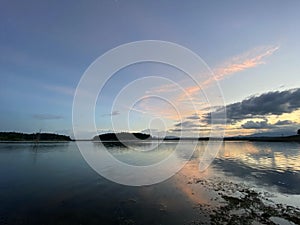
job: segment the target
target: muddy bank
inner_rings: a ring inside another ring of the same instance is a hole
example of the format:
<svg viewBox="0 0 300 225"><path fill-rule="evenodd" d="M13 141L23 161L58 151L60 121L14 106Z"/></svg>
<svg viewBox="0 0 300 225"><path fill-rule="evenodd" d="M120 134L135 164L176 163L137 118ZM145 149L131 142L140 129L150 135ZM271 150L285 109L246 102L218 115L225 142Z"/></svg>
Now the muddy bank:
<svg viewBox="0 0 300 225"><path fill-rule="evenodd" d="M277 224L300 224L300 209L297 207L281 203L274 201L275 194L265 191L263 192L242 183L228 182L217 178L211 179L206 179L194 178L188 182L187 185L196 185L200 186L208 191L212 192L211 194L215 196L212 200L212 202L219 202L219 204L196 204L195 209L202 213L205 211L209 217L209 221L194 220L188 224L247 224L251 225L258 224L268 224L272 225Z"/></svg>

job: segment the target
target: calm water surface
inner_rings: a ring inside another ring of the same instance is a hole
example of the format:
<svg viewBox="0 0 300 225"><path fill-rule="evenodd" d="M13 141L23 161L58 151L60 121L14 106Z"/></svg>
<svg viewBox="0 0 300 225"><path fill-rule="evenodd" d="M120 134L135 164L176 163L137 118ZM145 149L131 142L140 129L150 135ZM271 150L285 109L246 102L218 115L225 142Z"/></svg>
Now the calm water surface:
<svg viewBox="0 0 300 225"><path fill-rule="evenodd" d="M198 157L202 155L207 142L199 142L193 156L186 166L176 175L161 183L142 187L129 187L114 183L102 177L92 170L82 157L75 143L40 143L37 148L30 143L0 143L0 224L190 224L194 219L207 221L207 213L195 209L195 205L211 204L211 196L196 185L187 185L191 179L199 177L206 179L215 177L219 179L239 181L267 191L271 191L284 196L293 203L297 205L300 193L300 145L296 143L271 143L227 142L223 144L218 156L208 170L200 174L197 169ZM118 146L108 146L115 158L134 165L146 165L158 162L171 154L176 146L176 142L160 144L159 149L148 152L138 152ZM95 143L85 142L86 148L102 151L101 146ZM186 149L192 147L191 142L184 143ZM178 155L179 160L185 158L184 153ZM142 144L139 149L144 149Z"/></svg>

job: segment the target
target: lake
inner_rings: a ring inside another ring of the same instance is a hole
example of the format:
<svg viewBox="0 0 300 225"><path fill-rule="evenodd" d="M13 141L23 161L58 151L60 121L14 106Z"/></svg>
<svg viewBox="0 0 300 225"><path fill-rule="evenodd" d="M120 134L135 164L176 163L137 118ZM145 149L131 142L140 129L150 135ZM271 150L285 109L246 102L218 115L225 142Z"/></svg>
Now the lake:
<svg viewBox="0 0 300 225"><path fill-rule="evenodd" d="M173 224L224 224L237 221L241 224L299 224L300 212L300 143L234 142L224 142L217 156L208 169L200 173L198 169L199 160L208 142L197 142L194 154L180 171L165 181L156 184L137 187L127 186L115 183L101 176L93 170L83 158L75 142L68 143L40 143L36 146L32 143L0 143L0 224ZM139 152L121 146L109 145L108 150L116 158L124 162L134 165L145 166L161 161L173 152L178 142L162 142L157 149L150 151L142 151L148 146L143 144L139 146ZM93 142L82 142L84 148L97 152L104 151L103 146ZM192 144L188 141L183 143L182 154L175 155L180 162L184 157L184 149L190 149Z"/></svg>

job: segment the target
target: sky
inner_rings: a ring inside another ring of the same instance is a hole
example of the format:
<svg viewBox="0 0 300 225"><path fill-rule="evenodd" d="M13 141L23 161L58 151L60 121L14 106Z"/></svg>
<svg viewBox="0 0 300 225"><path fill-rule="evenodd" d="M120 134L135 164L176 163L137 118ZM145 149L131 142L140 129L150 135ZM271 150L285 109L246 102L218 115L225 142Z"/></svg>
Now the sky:
<svg viewBox="0 0 300 225"><path fill-rule="evenodd" d="M122 0L96 1L26 1L1 0L0 12L0 131L36 132L40 131L73 135L72 112L73 98L80 80L87 69L96 59L108 51L120 45L132 42L146 40L160 40L177 44L189 49L198 55L207 65L213 74L211 78L201 81L200 87L191 81L185 73L172 66L151 62L130 65L115 73L102 89L95 107L95 121L98 132L122 131L149 132L156 135L208 136L211 128L211 118L221 113L226 105L226 136L260 133L282 135L295 133L300 126L300 69L299 65L300 51L300 23L300 1L173 1L126 1ZM206 95L215 96L215 87L221 92L224 106L212 101L207 101ZM90 138L95 132L82 127L81 138Z"/></svg>

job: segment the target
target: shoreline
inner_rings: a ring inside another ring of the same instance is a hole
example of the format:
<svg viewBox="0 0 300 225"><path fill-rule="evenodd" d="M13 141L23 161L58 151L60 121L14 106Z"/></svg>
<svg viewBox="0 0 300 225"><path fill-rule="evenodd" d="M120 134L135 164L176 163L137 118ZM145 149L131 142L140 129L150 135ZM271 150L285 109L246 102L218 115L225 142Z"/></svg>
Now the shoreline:
<svg viewBox="0 0 300 225"><path fill-rule="evenodd" d="M298 139L290 139L283 137L284 138L278 137L280 138L274 137L259 137L257 138L223 138L225 139L217 138L219 139L213 138L209 138L191 139L187 138L172 140L161 139L139 140L135 141L131 140L123 140L121 141L115 140L95 141L91 139L83 140L74 140L66 141L54 140L40 141L36 141L16 140L18 141L10 140L0 140L0 143L37 143L35 144L42 143L60 143L79 142L83 142L104 143L144 143L155 142L160 141L168 143L169 142L177 142L181 141L188 142L196 142L194 141L201 142L205 142L218 140L224 142L258 142L289 143L300 143L300 136L298 141Z"/></svg>
<svg viewBox="0 0 300 225"><path fill-rule="evenodd" d="M39 142L33 141L2 141L1 139L0 144L3 143L17 143L15 144L21 143L19 144L24 143L30 143L34 144L47 143L65 143L74 142L72 141L53 141L55 140L51 141L37 141Z"/></svg>
<svg viewBox="0 0 300 225"><path fill-rule="evenodd" d="M300 205L298 200L292 202L288 200L292 195L294 199L300 199L300 194L293 194L281 193L276 189L268 188L256 184L255 181L246 181L241 178L234 177L228 181L226 174L213 175L207 172L203 173L196 171L198 165L196 160L191 160L177 175L178 179L175 184L178 188L183 190L186 195L192 200L194 209L198 211L199 217L188 223L188 225L205 224L272 224L300 224ZM200 215L206 215L207 220L203 221ZM191 170L196 172L191 174Z"/></svg>

